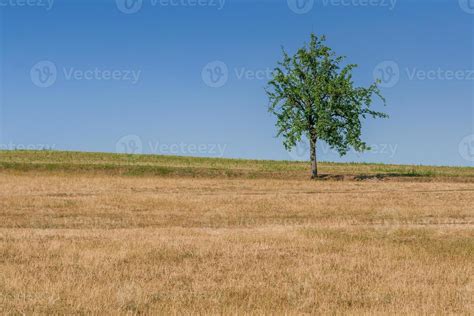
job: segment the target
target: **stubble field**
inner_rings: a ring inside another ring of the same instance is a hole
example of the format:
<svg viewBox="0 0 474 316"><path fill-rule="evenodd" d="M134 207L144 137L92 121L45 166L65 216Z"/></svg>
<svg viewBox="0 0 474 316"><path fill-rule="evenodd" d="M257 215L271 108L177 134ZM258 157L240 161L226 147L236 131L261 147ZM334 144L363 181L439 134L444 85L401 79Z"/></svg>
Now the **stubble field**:
<svg viewBox="0 0 474 316"><path fill-rule="evenodd" d="M133 165L147 165L138 175L123 174L127 167L108 161L105 169L92 164L93 156L88 156L88 164L63 161L53 167L40 153L1 153L0 158L0 313L76 313L117 314L192 313L196 314L261 313L313 314L318 313L367 313L472 314L474 289L474 172L472 168L411 168L400 166L359 166L322 164L322 170L332 174L344 174L343 181L337 177L322 181L309 181L301 175L307 165L297 163L271 167L261 167L258 162L235 162L209 161L212 171L204 170L205 161L174 160L173 165L159 164L176 171L155 175L157 163L134 160ZM59 153L51 157L60 161Z"/></svg>

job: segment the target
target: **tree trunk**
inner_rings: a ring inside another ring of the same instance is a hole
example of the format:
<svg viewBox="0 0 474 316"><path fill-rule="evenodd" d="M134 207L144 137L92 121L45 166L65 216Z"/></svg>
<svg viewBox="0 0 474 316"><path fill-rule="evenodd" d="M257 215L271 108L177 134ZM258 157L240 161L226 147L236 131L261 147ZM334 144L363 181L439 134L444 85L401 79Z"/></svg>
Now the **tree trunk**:
<svg viewBox="0 0 474 316"><path fill-rule="evenodd" d="M316 153L316 149L317 139L315 138L311 138L310 141L310 152L311 168L312 174L311 178L315 180L318 176L317 157Z"/></svg>

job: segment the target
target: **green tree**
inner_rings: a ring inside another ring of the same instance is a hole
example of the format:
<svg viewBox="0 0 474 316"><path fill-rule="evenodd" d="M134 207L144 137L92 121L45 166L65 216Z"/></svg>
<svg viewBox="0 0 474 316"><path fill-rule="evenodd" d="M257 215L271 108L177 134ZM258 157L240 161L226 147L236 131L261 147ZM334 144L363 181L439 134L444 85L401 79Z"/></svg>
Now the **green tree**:
<svg viewBox="0 0 474 316"><path fill-rule="evenodd" d="M376 118L384 118L388 115L370 109L374 96L378 96L385 106L385 100L381 94L376 82L367 88L354 86L352 71L358 66L354 64L342 65L346 56L336 56L332 49L325 45L325 36L318 37L311 33L311 39L309 44L298 50L294 56L289 56L283 48L283 60L279 62L273 73L273 79L269 81L266 91L270 102L269 111L277 117L278 136L283 136L285 149L290 150L305 136L309 140L310 148L310 159L312 167L312 178L316 178L318 174L317 159L317 144L318 140L324 141L333 149L343 156L352 148L360 152L370 149L361 139L362 120L369 116Z"/></svg>

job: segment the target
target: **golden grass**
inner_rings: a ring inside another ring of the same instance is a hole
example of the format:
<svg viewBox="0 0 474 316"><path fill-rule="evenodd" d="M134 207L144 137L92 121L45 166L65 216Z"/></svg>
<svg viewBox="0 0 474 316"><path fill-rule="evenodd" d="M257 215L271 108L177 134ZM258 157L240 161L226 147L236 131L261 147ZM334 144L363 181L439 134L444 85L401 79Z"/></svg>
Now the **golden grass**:
<svg viewBox="0 0 474 316"><path fill-rule="evenodd" d="M474 234L474 183L436 182L333 181L315 182L301 180L132 177L93 175L62 176L40 172L2 172L0 176L0 313L46 313L147 314L162 313L225 314L229 313L276 314L328 313L375 314L385 313L404 314L473 314Z"/></svg>

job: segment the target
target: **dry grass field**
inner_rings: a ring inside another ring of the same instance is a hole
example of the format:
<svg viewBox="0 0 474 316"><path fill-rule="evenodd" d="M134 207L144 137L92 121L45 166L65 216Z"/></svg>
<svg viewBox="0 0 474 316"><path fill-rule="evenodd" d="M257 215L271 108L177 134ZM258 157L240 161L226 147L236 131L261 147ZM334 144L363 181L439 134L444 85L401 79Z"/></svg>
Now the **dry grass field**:
<svg viewBox="0 0 474 316"><path fill-rule="evenodd" d="M225 314L231 313L274 314L473 314L474 276L474 168L421 167L405 166L322 164L323 173L345 177L330 177L323 181L309 181L306 177L307 165L303 163L243 161L67 153L2 152L0 156L0 314L154 314L158 313Z"/></svg>

